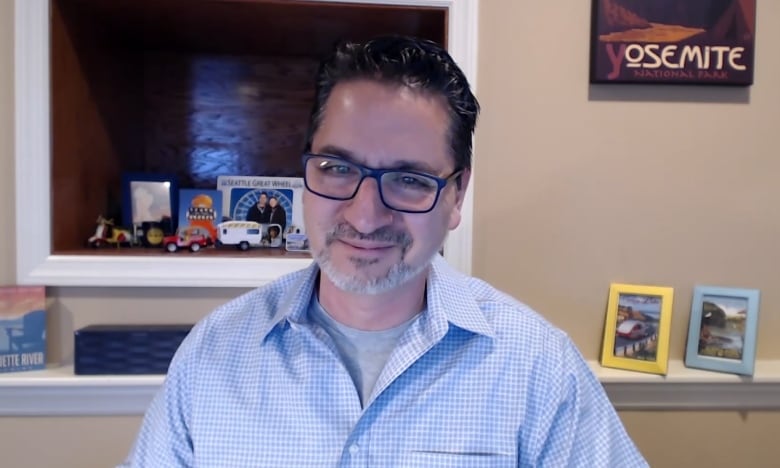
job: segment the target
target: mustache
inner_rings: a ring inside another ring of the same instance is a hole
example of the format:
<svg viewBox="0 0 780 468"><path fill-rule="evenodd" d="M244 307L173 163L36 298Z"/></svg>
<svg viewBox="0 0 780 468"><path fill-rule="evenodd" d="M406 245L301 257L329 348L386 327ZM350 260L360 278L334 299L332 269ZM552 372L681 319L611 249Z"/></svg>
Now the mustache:
<svg viewBox="0 0 780 468"><path fill-rule="evenodd" d="M412 244L412 239L406 232L394 230L390 228L386 227L378 229L370 233L365 234L358 231L353 227L346 223L339 223L326 233L326 245L332 244L335 240L346 239L353 239L383 242L390 242L401 246L405 248Z"/></svg>

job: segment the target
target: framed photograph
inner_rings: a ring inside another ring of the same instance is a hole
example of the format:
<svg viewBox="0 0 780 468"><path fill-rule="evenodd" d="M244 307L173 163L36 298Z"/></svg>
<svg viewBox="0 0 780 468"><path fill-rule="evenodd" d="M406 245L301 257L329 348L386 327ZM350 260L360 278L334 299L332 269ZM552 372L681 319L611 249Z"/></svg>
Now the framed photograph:
<svg viewBox="0 0 780 468"><path fill-rule="evenodd" d="M601 366L665 375L667 370L673 295L673 288L665 287L613 283L610 286L601 359Z"/></svg>
<svg viewBox="0 0 780 468"><path fill-rule="evenodd" d="M289 234L296 233L304 233L302 200L304 189L303 177L238 176L220 175L217 179L217 189L222 191L222 216L237 221L242 220L251 221L263 224L280 224L282 232L282 239L286 239Z"/></svg>
<svg viewBox="0 0 780 468"><path fill-rule="evenodd" d="M124 173L122 177L122 203L123 223L126 227L135 226L140 226L144 223L156 223L169 224L175 229L175 221L172 217L178 205L178 189L175 177L167 175L136 173Z"/></svg>
<svg viewBox="0 0 780 468"><path fill-rule="evenodd" d="M707 286L696 286L694 290L685 360L686 366L722 372L749 375L753 374L755 357L757 326L760 294L758 290Z"/></svg>
<svg viewBox="0 0 780 468"><path fill-rule="evenodd" d="M222 192L215 189L196 189L187 188L179 190L178 205L177 228L180 230L190 227L199 227L205 229L213 242L217 239L217 230L216 226L222 221Z"/></svg>
<svg viewBox="0 0 780 468"><path fill-rule="evenodd" d="M746 86L753 84L756 16L756 0L723 0L713 1L691 0L658 0L648 1L626 0L592 0L590 83L654 83L728 85Z"/></svg>
<svg viewBox="0 0 780 468"><path fill-rule="evenodd" d="M287 251L296 252L309 252L310 250L308 237L304 234L298 233L291 233L286 236L285 242L285 247Z"/></svg>

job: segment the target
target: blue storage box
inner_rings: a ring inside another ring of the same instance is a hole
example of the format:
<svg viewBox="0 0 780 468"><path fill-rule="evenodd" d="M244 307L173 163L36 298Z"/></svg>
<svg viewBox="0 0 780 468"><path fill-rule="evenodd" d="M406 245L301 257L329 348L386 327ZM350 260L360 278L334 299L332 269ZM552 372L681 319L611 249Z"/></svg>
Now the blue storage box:
<svg viewBox="0 0 780 468"><path fill-rule="evenodd" d="M149 374L165 374L175 352L192 327L192 324L177 324L175 325L91 325L75 331L74 373L78 375L98 375L113 374L126 375Z"/></svg>

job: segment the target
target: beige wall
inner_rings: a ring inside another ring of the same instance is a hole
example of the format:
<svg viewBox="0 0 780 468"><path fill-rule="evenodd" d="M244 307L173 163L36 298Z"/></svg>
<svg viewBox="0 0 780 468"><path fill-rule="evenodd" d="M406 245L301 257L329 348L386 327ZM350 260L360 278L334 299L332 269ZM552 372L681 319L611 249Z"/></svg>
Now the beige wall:
<svg viewBox="0 0 780 468"><path fill-rule="evenodd" d="M780 1L759 0L755 85L749 88L588 85L590 0L537 1L482 0L480 10L478 95L484 110L476 138L476 165L474 274L484 278L531 305L570 334L588 359L598 358L610 281L675 287L670 359L683 359L693 285L698 284L756 288L762 291L758 358L780 359L780 341L774 338L780 329L780 247L780 184L776 181L780 170L780 53ZM630 432L653 466L775 466L780 450L774 440L780 421L780 413L696 412L625 412L620 414Z"/></svg>
<svg viewBox="0 0 780 468"><path fill-rule="evenodd" d="M772 336L780 327L777 265L780 255L776 240L780 231L780 185L774 181L780 169L778 120L780 116L780 56L772 46L780 43L780 2L762 0L759 11L756 84L750 89L654 87L589 87L587 80L589 1L528 2L517 0L481 0L478 93L484 109L477 137L474 272L532 305L571 335L589 360L597 358L609 284L613 281L666 285L676 288L671 358L682 358L692 285L699 283L760 288L763 292L759 358L780 358L780 344ZM621 414L631 433L654 466L769 466L780 451L772 438L780 425L779 413L691 412L633 412ZM52 321L52 350L55 360L69 360L73 328L96 322L161 322L194 320L241 291L231 289L51 288L48 293L56 299ZM0 451L4 466L96 467L113 465L128 449L141 417L70 418L0 418ZM13 0L0 0L0 215L13 220ZM14 283L14 224L0 223L0 283Z"/></svg>
<svg viewBox="0 0 780 468"><path fill-rule="evenodd" d="M478 91L484 110L476 138L476 164L474 272L530 304L570 333L588 359L597 359L610 281L675 287L670 357L682 359L694 284L757 288L762 291L758 355L762 358L780 358L780 341L773 339L780 327L780 287L778 237L780 233L779 130L780 110L780 56L774 46L780 44L780 1L759 1L755 85L749 88L588 85L590 1L570 0L540 2L489 0L481 2Z"/></svg>

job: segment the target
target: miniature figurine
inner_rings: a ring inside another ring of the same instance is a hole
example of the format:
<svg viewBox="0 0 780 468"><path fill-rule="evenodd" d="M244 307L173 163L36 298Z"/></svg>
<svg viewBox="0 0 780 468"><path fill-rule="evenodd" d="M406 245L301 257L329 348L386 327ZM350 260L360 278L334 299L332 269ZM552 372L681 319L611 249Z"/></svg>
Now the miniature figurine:
<svg viewBox="0 0 780 468"><path fill-rule="evenodd" d="M113 219L107 219L100 215L96 221L97 224L94 235L87 240L87 244L91 247L96 248L106 245L114 245L118 248L122 245L131 246L135 243L135 239L132 233L126 229L114 226Z"/></svg>

